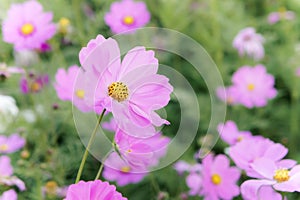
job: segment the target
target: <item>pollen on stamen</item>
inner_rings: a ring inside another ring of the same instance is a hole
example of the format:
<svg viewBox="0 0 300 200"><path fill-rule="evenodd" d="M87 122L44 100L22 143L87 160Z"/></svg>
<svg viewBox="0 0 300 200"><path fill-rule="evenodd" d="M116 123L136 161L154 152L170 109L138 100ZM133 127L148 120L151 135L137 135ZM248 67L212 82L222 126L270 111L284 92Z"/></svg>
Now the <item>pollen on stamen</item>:
<svg viewBox="0 0 300 200"><path fill-rule="evenodd" d="M125 166L121 168L121 172L126 173L130 172L131 168L129 166Z"/></svg>
<svg viewBox="0 0 300 200"><path fill-rule="evenodd" d="M247 85L247 89L250 91L253 91L255 89L255 85L251 83Z"/></svg>
<svg viewBox="0 0 300 200"><path fill-rule="evenodd" d="M1 151L5 151L8 150L8 145L6 144L2 144L1 146L0 144L0 149Z"/></svg>
<svg viewBox="0 0 300 200"><path fill-rule="evenodd" d="M289 170L285 169L279 169L275 171L275 175L273 177L276 181L280 183L280 182L284 182L289 180L290 176L289 175Z"/></svg>
<svg viewBox="0 0 300 200"><path fill-rule="evenodd" d="M121 102L127 99L129 94L127 86L121 82L113 82L108 88L108 95L119 102Z"/></svg>
<svg viewBox="0 0 300 200"><path fill-rule="evenodd" d="M133 17L131 16L125 16L123 19L123 23L126 25L132 25L134 22L135 21Z"/></svg>
<svg viewBox="0 0 300 200"><path fill-rule="evenodd" d="M83 90L77 90L75 93L78 98L83 99L85 95L85 91Z"/></svg>

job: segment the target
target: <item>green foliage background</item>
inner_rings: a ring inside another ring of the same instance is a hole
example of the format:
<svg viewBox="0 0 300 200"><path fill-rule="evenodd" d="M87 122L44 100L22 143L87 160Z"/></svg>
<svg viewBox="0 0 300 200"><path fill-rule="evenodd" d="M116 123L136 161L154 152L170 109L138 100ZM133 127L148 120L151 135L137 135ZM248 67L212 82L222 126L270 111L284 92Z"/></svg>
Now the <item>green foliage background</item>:
<svg viewBox="0 0 300 200"><path fill-rule="evenodd" d="M267 67L268 72L276 76L276 87L279 92L276 98L263 108L248 109L241 106L228 107L227 118L235 121L241 130L248 130L284 144L289 150L288 157L300 161L299 143L300 139L299 115L300 109L299 90L300 78L295 76L295 69L300 66L300 52L299 48L300 24L299 18L293 21L282 21L274 25L268 25L267 20L267 14L282 7L300 14L300 1L294 0L145 0L152 15L152 19L148 26L170 28L186 34L201 44L209 53L217 65L227 86L231 83L231 74L243 65L256 65L253 60L239 57L236 51L232 46L232 40L239 30L248 26L252 26L266 38L265 46L266 56L261 62ZM54 12L54 21L58 22L61 17L68 17L74 30L70 38L72 45L65 45L61 43L62 36L58 34L50 42L54 51L41 56L36 64L30 66L30 70L38 72L49 73L52 82L45 90L38 94L22 95L19 90L19 75L0 83L0 93L13 96L17 101L20 110L32 109L38 118L35 123L29 123L21 116L9 127L8 134L19 130L27 140L26 148L30 153L30 158L22 159L18 153L12 155L16 174L25 181L28 189L24 192L19 193L19 199L43 200L41 189L48 180L55 180L60 187L73 183L80 163L84 148L77 134L72 117L72 108L70 103L61 101L57 98L53 87L54 75L58 68L67 68L74 64L79 65L78 51L99 33L107 37L113 35L105 24L103 18L113 1L85 0L40 0L45 10ZM139 184L118 188L129 200L157 199L158 193L164 192L168 195L165 199L180 199L180 193L188 191L183 175L179 177L170 165L168 168L152 173ZM170 66L174 67L185 75L193 86L198 96L201 109L201 117L200 126L196 140L181 159L194 163L194 155L201 145L201 137L205 134L210 118L210 97L205 84L200 76L196 75L187 63L173 55L167 55L161 59ZM11 66L15 65L13 47L0 40L0 62L4 62ZM90 156L82 178L89 181L95 177L100 163ZM176 122L178 106L173 99L167 109L170 122ZM0 5L0 17L4 16L11 3L23 1L1 0ZM216 153L223 153L226 145L219 140L214 149ZM171 126L166 130L165 135L172 137L177 130ZM300 199L300 194L288 194L289 199ZM51 108L54 103L59 105L58 111ZM85 12L90 12L91 16L87 16ZM199 199L199 197L192 197L188 199ZM53 196L46 199L55 199Z"/></svg>

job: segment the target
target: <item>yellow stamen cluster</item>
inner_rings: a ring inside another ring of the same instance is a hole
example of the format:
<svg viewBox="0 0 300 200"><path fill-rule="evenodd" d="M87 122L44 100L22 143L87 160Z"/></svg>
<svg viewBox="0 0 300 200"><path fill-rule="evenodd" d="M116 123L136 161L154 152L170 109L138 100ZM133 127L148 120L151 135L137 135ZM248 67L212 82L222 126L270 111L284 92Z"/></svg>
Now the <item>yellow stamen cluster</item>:
<svg viewBox="0 0 300 200"><path fill-rule="evenodd" d="M40 91L41 87L40 83L36 82L34 82L32 83L30 88L32 92L36 92Z"/></svg>
<svg viewBox="0 0 300 200"><path fill-rule="evenodd" d="M280 182L284 182L289 180L290 176L289 175L289 170L285 169L279 169L275 171L275 175L273 177L276 181L280 183Z"/></svg>
<svg viewBox="0 0 300 200"><path fill-rule="evenodd" d="M83 99L85 95L85 91L83 90L76 90L76 92L75 93L78 98Z"/></svg>
<svg viewBox="0 0 300 200"><path fill-rule="evenodd" d="M212 183L216 185L219 185L222 181L221 176L217 174L213 174L211 178Z"/></svg>
<svg viewBox="0 0 300 200"><path fill-rule="evenodd" d="M121 172L126 173L130 172L131 168L129 166L125 166L121 168Z"/></svg>
<svg viewBox="0 0 300 200"><path fill-rule="evenodd" d="M48 181L45 186L46 193L51 195L55 195L57 191L58 187L57 183L54 181Z"/></svg>
<svg viewBox="0 0 300 200"><path fill-rule="evenodd" d="M70 27L70 20L64 17L60 19L58 23L58 29L60 33L64 35L67 34Z"/></svg>
<svg viewBox="0 0 300 200"><path fill-rule="evenodd" d="M0 144L0 149L1 151L5 151L8 150L8 145L6 144L2 144L1 146Z"/></svg>
<svg viewBox="0 0 300 200"><path fill-rule="evenodd" d="M126 25L132 25L134 22L135 21L133 17L131 16L127 16L123 18L123 23Z"/></svg>
<svg viewBox="0 0 300 200"><path fill-rule="evenodd" d="M247 89L250 91L253 91L255 89L255 85L251 83L247 85Z"/></svg>
<svg viewBox="0 0 300 200"><path fill-rule="evenodd" d="M21 33L26 36L27 36L33 33L34 31L34 26L33 25L29 23L25 23L21 28Z"/></svg>
<svg viewBox="0 0 300 200"><path fill-rule="evenodd" d="M121 82L113 82L108 88L108 95L119 102L121 102L127 99L129 94L129 92L127 86Z"/></svg>

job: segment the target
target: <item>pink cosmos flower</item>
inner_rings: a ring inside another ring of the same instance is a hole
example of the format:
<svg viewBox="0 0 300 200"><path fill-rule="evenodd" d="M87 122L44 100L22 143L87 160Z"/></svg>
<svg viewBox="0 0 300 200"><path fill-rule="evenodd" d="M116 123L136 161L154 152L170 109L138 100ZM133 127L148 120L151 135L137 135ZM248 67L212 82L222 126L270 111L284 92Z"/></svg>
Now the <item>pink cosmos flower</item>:
<svg viewBox="0 0 300 200"><path fill-rule="evenodd" d="M59 98L64 101L71 101L80 111L85 112L89 112L93 110L90 106L86 105L85 100L85 94L84 90L80 89L74 90L74 88L78 73L79 73L80 69L77 65L74 65L69 67L67 71L66 70L62 68L58 69L58 70L55 76L55 81L54 87L56 91ZM88 81L87 78L86 80L82 80L83 81ZM81 81L81 80L77 80L77 81Z"/></svg>
<svg viewBox="0 0 300 200"><path fill-rule="evenodd" d="M166 153L168 144L169 144L170 140L169 138L162 136L162 134L158 133L150 137L146 138L137 138L133 136L128 135L121 130L117 130L115 137L115 143L117 144L118 150L121 154L124 159L132 166L139 168L146 169L152 166L156 166L159 162L159 159L163 157Z"/></svg>
<svg viewBox="0 0 300 200"><path fill-rule="evenodd" d="M222 124L219 124L217 128L220 135L221 139L230 145L233 145L243 140L244 139L248 139L253 137L250 131L239 131L235 122L231 121L227 121L225 124L221 123Z"/></svg>
<svg viewBox="0 0 300 200"><path fill-rule="evenodd" d="M274 143L274 142L268 139L260 137L251 139L243 140L235 145L230 147L229 154L232 159L237 166L241 169L245 170L248 176L256 178L260 178L260 175L250 166L255 160L263 157L268 158L276 162L284 164L290 166L295 164L292 160L280 160L288 153L288 149L282 145L278 143Z"/></svg>
<svg viewBox="0 0 300 200"><path fill-rule="evenodd" d="M103 177L107 180L111 181L115 181L119 186L123 186L127 185L131 183L137 183L141 181L148 174L146 171L148 170L145 168L133 166L124 159L124 161L116 152L112 152L105 161L105 165L103 173Z"/></svg>
<svg viewBox="0 0 300 200"><path fill-rule="evenodd" d="M37 93L41 91L48 83L49 85L49 76L47 75L39 75L37 76L33 74L29 74L31 75L27 78L28 77L22 77L20 81L20 88L22 93L24 94L33 93Z"/></svg>
<svg viewBox="0 0 300 200"><path fill-rule="evenodd" d="M262 35L258 34L257 34L255 29L251 27L248 27L240 31L234 39L233 43L233 47L237 49L239 53L240 56L244 56L245 54L249 56L254 58L254 60L259 60L263 58L264 56L264 46L263 48L264 39Z"/></svg>
<svg viewBox="0 0 300 200"><path fill-rule="evenodd" d="M268 16L268 23L270 24L274 24L280 21L281 20L292 20L296 18L295 13L291 11L287 11L284 9L282 10L281 10L277 12L271 12Z"/></svg>
<svg viewBox="0 0 300 200"><path fill-rule="evenodd" d="M166 77L157 74L158 66L158 62L154 55L154 51L146 51L144 47L137 47L127 52L121 64L120 55L120 51L117 42L110 38L106 40L101 35L95 39L90 41L87 47L83 48L79 55L80 61L83 67L78 76L78 80L89 80L87 81L76 81L75 91L79 89L83 90L86 96L87 104L93 106L96 112L100 113L104 108L112 113L119 128L131 135L149 136L155 134L153 125L158 126L170 123L162 118L154 111L162 108L167 105L170 99L170 95L173 90Z"/></svg>
<svg viewBox="0 0 300 200"><path fill-rule="evenodd" d="M26 71L22 68L18 67L6 67L8 66L4 63L0 63L0 77L8 78L12 75L10 74L24 74L25 72Z"/></svg>
<svg viewBox="0 0 300 200"><path fill-rule="evenodd" d="M0 200L15 200L19 199L17 197L17 193L12 189L7 191L6 191L0 196Z"/></svg>
<svg viewBox="0 0 300 200"><path fill-rule="evenodd" d="M253 194L253 191L250 190L253 188L247 187L243 187L241 191L244 200L262 200L266 199L275 200L283 200L282 195L274 190L272 187L273 186L262 186L257 190L257 194ZM287 200L285 197L284 200Z"/></svg>
<svg viewBox="0 0 300 200"><path fill-rule="evenodd" d="M23 181L14 176L12 176L13 174L13 168L11 165L11 161L9 157L5 156L1 156L0 159L0 185L13 186L15 185L22 191L26 189Z"/></svg>
<svg viewBox="0 0 300 200"><path fill-rule="evenodd" d="M189 188L189 194L190 196L194 196L198 195L201 196L202 188L203 187L202 180L203 182L201 175L198 173L190 173L186 178L186 183Z"/></svg>
<svg viewBox="0 0 300 200"><path fill-rule="evenodd" d="M127 200L127 198L123 197L122 198L122 194L116 191L116 187L106 182L103 182L99 180L95 180L97 181L91 181L87 182L81 181L76 184L74 184L70 185L68 190L67 195L65 200L116 200Z"/></svg>
<svg viewBox="0 0 300 200"><path fill-rule="evenodd" d="M135 2L132 0L123 0L119 2L115 2L111 5L110 12L105 15L104 20L105 18L105 23L111 28L112 32L117 34L120 33L145 26L150 20L150 14L145 3L143 2Z"/></svg>
<svg viewBox="0 0 300 200"><path fill-rule="evenodd" d="M14 48L18 51L27 49L28 50L36 49L40 48L41 44L45 42L49 39L55 34L56 30L55 24L52 21L53 15L49 12L47 13L43 12L43 7L39 2L34 0L30 0L20 4L13 4L8 12L7 19L5 19L2 26L3 34L3 39L5 42L14 44Z"/></svg>
<svg viewBox="0 0 300 200"><path fill-rule="evenodd" d="M24 138L21 137L17 134L13 134L9 136L0 135L0 153L5 154L12 153L19 150L19 149L23 148L26 142Z"/></svg>
<svg viewBox="0 0 300 200"><path fill-rule="evenodd" d="M230 167L230 162L228 158L224 155L219 155L214 158L212 154L208 154L203 160L202 165L203 168L202 173L202 188L201 193L204 197L204 200L231 199L236 196L240 194L239 187L235 184L239 179L240 175L240 171L235 167Z"/></svg>
<svg viewBox="0 0 300 200"><path fill-rule="evenodd" d="M258 196L259 189L263 186L272 186L275 190L279 191L288 192L296 192L294 191L300 192L300 165L295 166L290 170L288 169L292 167L287 167L283 165L277 163L270 159L266 158L261 158L252 163L252 167L256 172L260 174L262 178L257 180L250 180L246 181L241 185L241 189L243 196L248 197Z"/></svg>
<svg viewBox="0 0 300 200"><path fill-rule="evenodd" d="M185 172L194 173L200 173L202 169L202 165L198 163L192 165L184 161L181 160L179 161L174 164L174 169L179 173L177 174L181 175Z"/></svg>
<svg viewBox="0 0 300 200"><path fill-rule="evenodd" d="M237 104L237 101L235 96L236 90L235 92L236 88L231 86L226 88L221 87L217 88L216 93L217 97L221 100L225 102L229 105L233 105Z"/></svg>
<svg viewBox="0 0 300 200"><path fill-rule="evenodd" d="M11 165L11 161L9 157L7 156L1 156L0 159L0 177L7 177L12 175L13 173L13 167Z"/></svg>
<svg viewBox="0 0 300 200"><path fill-rule="evenodd" d="M242 104L248 108L258 107L262 107L266 105L268 100L273 98L277 95L277 91L274 87L275 82L274 77L266 72L266 68L262 65L256 65L255 67L245 66L241 67L234 73L232 77L233 87L235 87L235 97L240 104Z"/></svg>

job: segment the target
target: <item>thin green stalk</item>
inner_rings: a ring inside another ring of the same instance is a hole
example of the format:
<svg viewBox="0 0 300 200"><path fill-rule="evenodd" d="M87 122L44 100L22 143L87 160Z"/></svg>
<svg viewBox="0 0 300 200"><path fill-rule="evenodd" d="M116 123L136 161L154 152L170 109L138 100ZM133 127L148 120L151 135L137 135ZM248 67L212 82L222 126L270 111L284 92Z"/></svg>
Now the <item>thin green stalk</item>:
<svg viewBox="0 0 300 200"><path fill-rule="evenodd" d="M93 131L90 138L87 146L82 159L77 175L75 183L78 183L80 179L85 163L91 146L94 140L99 126L103 118L104 114L106 110L107 109L104 109L101 114Z"/></svg>
<svg viewBox="0 0 300 200"><path fill-rule="evenodd" d="M95 180L98 180L100 177L104 167L104 163L107 158L110 154L112 152L109 152L103 159L103 161L102 161L99 169L97 174L95 178Z"/></svg>

